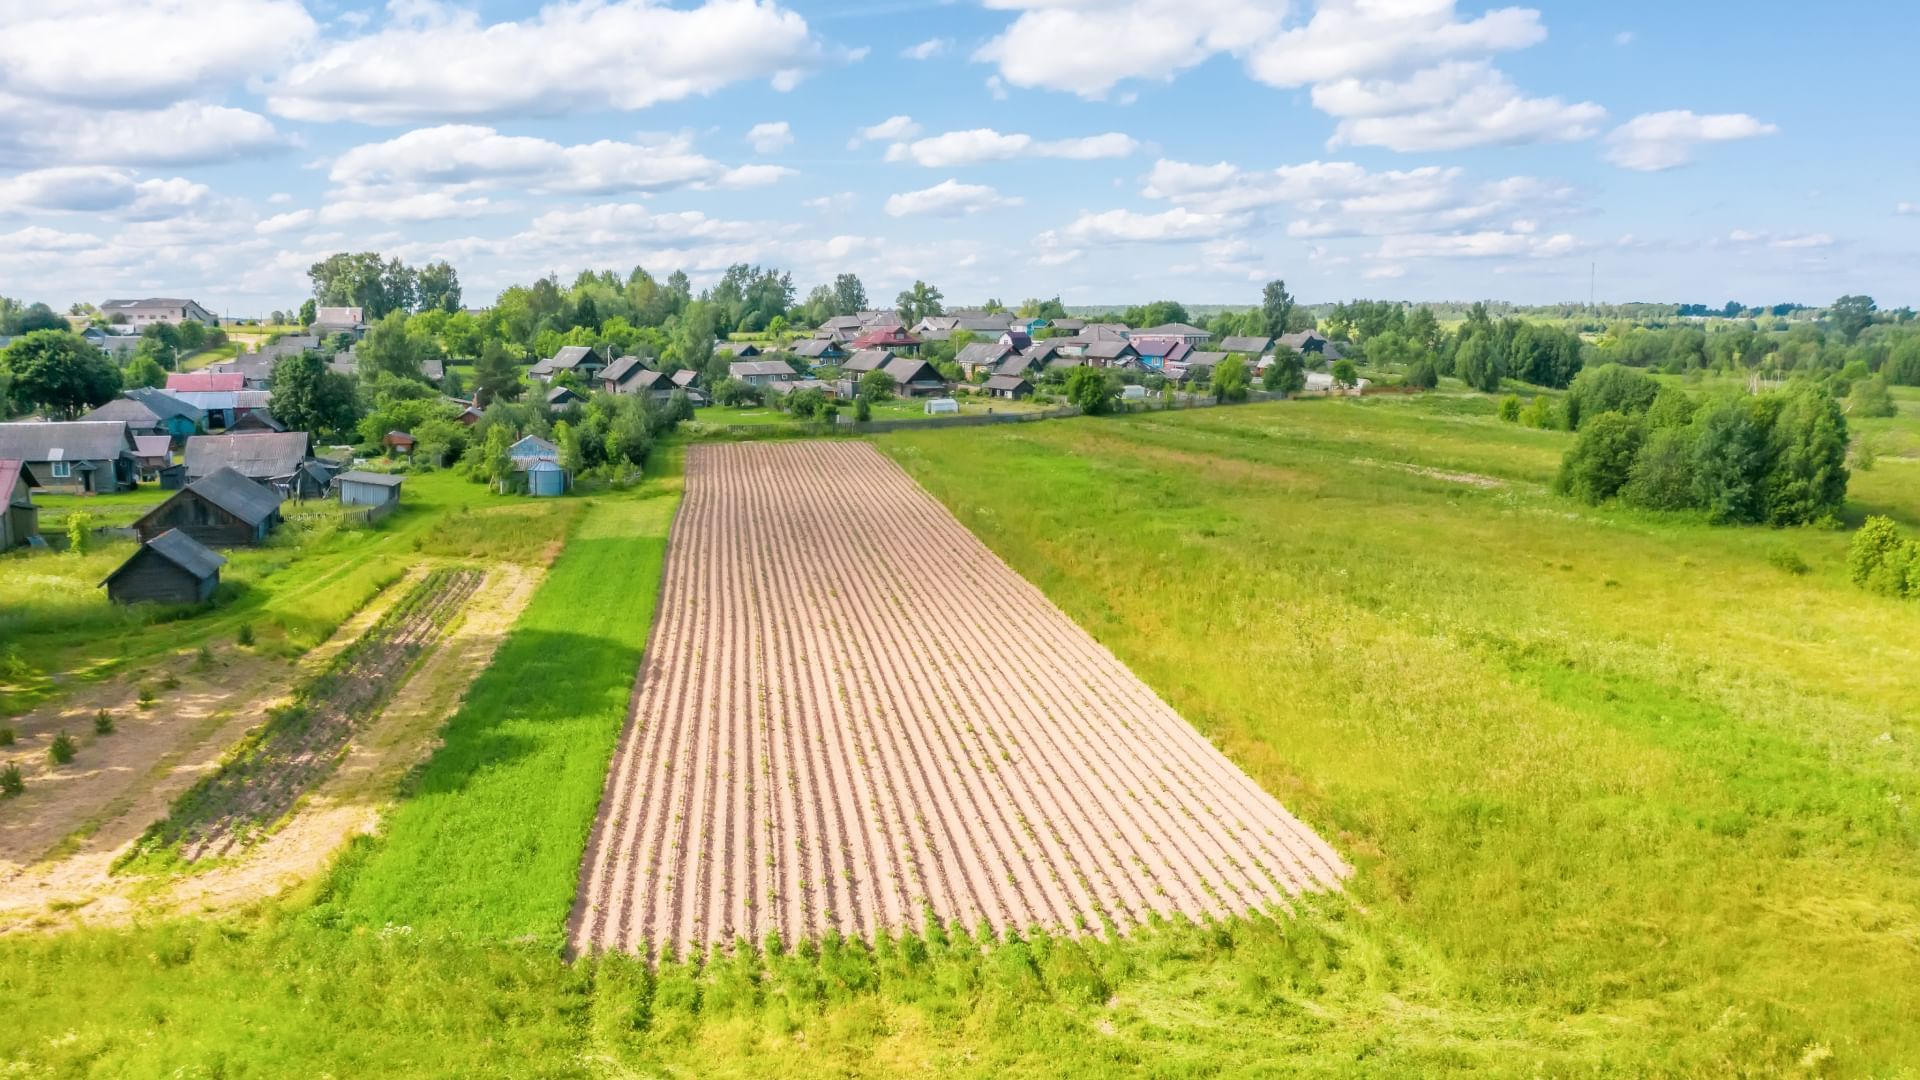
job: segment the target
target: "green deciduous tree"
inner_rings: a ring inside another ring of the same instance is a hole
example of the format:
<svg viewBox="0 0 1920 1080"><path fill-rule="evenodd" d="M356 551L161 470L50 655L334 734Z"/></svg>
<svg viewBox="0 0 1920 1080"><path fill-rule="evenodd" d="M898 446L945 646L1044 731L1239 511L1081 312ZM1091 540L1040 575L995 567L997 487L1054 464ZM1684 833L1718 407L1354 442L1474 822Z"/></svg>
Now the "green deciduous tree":
<svg viewBox="0 0 1920 1080"><path fill-rule="evenodd" d="M1765 479L1768 467L1768 430L1755 400L1728 396L1709 401L1700 408L1692 423L1694 504L1705 508L1716 523L1749 523L1764 520L1766 505Z"/></svg>
<svg viewBox="0 0 1920 1080"><path fill-rule="evenodd" d="M166 371L153 357L136 352L123 371L123 385L129 387L146 387L151 388L163 386L166 380Z"/></svg>
<svg viewBox="0 0 1920 1080"><path fill-rule="evenodd" d="M1242 402L1247 400L1249 395L1249 378L1246 361L1238 355L1231 355L1217 364L1213 373L1211 386L1217 402Z"/></svg>
<svg viewBox="0 0 1920 1080"><path fill-rule="evenodd" d="M35 330L13 341L0 356L0 363L10 374L10 395L21 409L43 409L67 418L111 401L121 389L121 373L113 362L77 335L61 329Z"/></svg>
<svg viewBox="0 0 1920 1080"><path fill-rule="evenodd" d="M1492 335L1475 333L1465 339L1455 353L1455 373L1472 388L1488 393L1498 391L1504 375L1500 359L1496 352Z"/></svg>
<svg viewBox="0 0 1920 1080"><path fill-rule="evenodd" d="M361 417L352 379L328 369L317 352L306 351L284 357L275 364L272 375L273 398L272 407L275 418L286 424L289 430L306 431L320 436L352 431Z"/></svg>
<svg viewBox="0 0 1920 1080"><path fill-rule="evenodd" d="M1849 545L1848 560L1849 575L1854 583L1873 592L1899 598L1920 597L1920 541L1904 537L1889 517L1876 515L1868 517Z"/></svg>
<svg viewBox="0 0 1920 1080"><path fill-rule="evenodd" d="M1777 526L1828 523L1836 520L1845 497L1849 474L1845 463L1849 439L1845 417L1836 401L1823 388L1802 383L1787 393L1771 426L1766 496L1768 520Z"/></svg>
<svg viewBox="0 0 1920 1080"><path fill-rule="evenodd" d="M1873 322L1877 306L1872 298L1864 295L1849 295L1838 298L1829 306L1828 319L1849 345Z"/></svg>
<svg viewBox="0 0 1920 1080"><path fill-rule="evenodd" d="M1273 361L1262 375L1262 387L1269 392L1291 395L1298 392L1305 387L1304 365L1300 354L1290 347L1278 346L1273 353Z"/></svg>
<svg viewBox="0 0 1920 1080"><path fill-rule="evenodd" d="M1105 371L1087 366L1078 366L1069 370L1066 377L1066 396L1069 402L1087 415L1104 415L1112 412L1117 401L1119 392L1118 387Z"/></svg>
<svg viewBox="0 0 1920 1080"><path fill-rule="evenodd" d="M477 406L483 408L495 401L517 401L525 388L520 367L503 343L492 339L486 343L474 368L474 399Z"/></svg>
<svg viewBox="0 0 1920 1080"><path fill-rule="evenodd" d="M1569 426L1577 430L1582 426L1585 417L1606 412L1614 412L1636 416L1646 413L1652 406L1659 392L1659 384L1644 372L1618 364L1607 364L1581 371L1573 381L1566 399Z"/></svg>
<svg viewBox="0 0 1920 1080"><path fill-rule="evenodd" d="M1632 464L1622 496L1630 504L1654 510L1680 510L1696 505L1693 481L1693 438L1691 430L1685 427L1651 428Z"/></svg>
<svg viewBox="0 0 1920 1080"><path fill-rule="evenodd" d="M452 314L461 310L462 291L456 270L448 263L440 260L419 269L416 283L418 308L422 311L437 310Z"/></svg>
<svg viewBox="0 0 1920 1080"><path fill-rule="evenodd" d="M1263 290L1261 313L1264 333L1266 337L1277 338L1288 333L1295 308L1295 300L1282 280L1277 279L1267 283Z"/></svg>
<svg viewBox="0 0 1920 1080"><path fill-rule="evenodd" d="M1330 373L1333 380L1338 386L1345 388L1357 387L1359 378L1356 367L1352 361L1345 358L1341 358L1333 363Z"/></svg>
<svg viewBox="0 0 1920 1080"><path fill-rule="evenodd" d="M859 396L874 402L886 401L893 397L896 384L892 376L883 370L873 370L863 374L857 384Z"/></svg>
<svg viewBox="0 0 1920 1080"><path fill-rule="evenodd" d="M896 300L896 311L904 322L910 326L927 317L942 314L944 298L940 290L922 281L916 280L911 288L900 293Z"/></svg>
<svg viewBox="0 0 1920 1080"><path fill-rule="evenodd" d="M1582 428L1573 448L1569 451L1555 480L1555 490L1590 504L1597 504L1614 496L1628 483L1633 463L1644 439L1643 425L1639 418L1615 412L1605 412L1592 417Z"/></svg>

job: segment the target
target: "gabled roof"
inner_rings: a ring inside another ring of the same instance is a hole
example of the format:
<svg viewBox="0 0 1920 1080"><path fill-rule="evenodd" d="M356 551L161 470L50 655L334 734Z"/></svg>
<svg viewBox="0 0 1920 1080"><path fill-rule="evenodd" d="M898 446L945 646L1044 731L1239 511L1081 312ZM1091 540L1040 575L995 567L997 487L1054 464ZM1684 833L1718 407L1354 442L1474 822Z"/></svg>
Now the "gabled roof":
<svg viewBox="0 0 1920 1080"><path fill-rule="evenodd" d="M143 458L167 458L171 451L171 437L165 434L156 435L134 435L136 456Z"/></svg>
<svg viewBox="0 0 1920 1080"><path fill-rule="evenodd" d="M1085 321L1077 318L1053 319L1049 325L1054 329L1067 331L1071 333L1083 330L1087 325Z"/></svg>
<svg viewBox="0 0 1920 1080"><path fill-rule="evenodd" d="M854 340L853 344L858 348L876 346L905 345L916 345L920 343L905 328L897 325L870 327Z"/></svg>
<svg viewBox="0 0 1920 1080"><path fill-rule="evenodd" d="M1129 342L1122 340L1099 340L1086 345L1085 356L1104 359L1116 359L1139 354Z"/></svg>
<svg viewBox="0 0 1920 1080"><path fill-rule="evenodd" d="M1134 337L1147 336L1211 336L1209 331L1183 323L1167 323L1155 327L1138 330L1134 332Z"/></svg>
<svg viewBox="0 0 1920 1080"><path fill-rule="evenodd" d="M1021 353L1026 356L1035 358L1043 362L1052 358L1061 348L1064 343L1061 339L1049 339L1035 342Z"/></svg>
<svg viewBox="0 0 1920 1080"><path fill-rule="evenodd" d="M194 372L177 372L168 374L166 385L167 391L218 392L242 391L245 387L245 376L237 372L198 371Z"/></svg>
<svg viewBox="0 0 1920 1080"><path fill-rule="evenodd" d="M1019 375L995 375L986 380L985 387L990 390L1012 390L1024 386L1031 386L1030 382L1025 378Z"/></svg>
<svg viewBox="0 0 1920 1080"><path fill-rule="evenodd" d="M182 418L198 423L204 418L204 411L193 404L163 390L152 388L131 388L123 391L123 397L137 401L146 407L161 419Z"/></svg>
<svg viewBox="0 0 1920 1080"><path fill-rule="evenodd" d="M762 353L758 343L752 342L722 341L715 344L715 352L742 358L757 356Z"/></svg>
<svg viewBox="0 0 1920 1080"><path fill-rule="evenodd" d="M356 326L364 322L364 312L362 307L317 307L315 315L314 325L335 326Z"/></svg>
<svg viewBox="0 0 1920 1080"><path fill-rule="evenodd" d="M307 456L309 439L306 432L263 432L251 434L193 436L186 441L184 458L188 476L194 478L207 476L223 468L231 468L254 480L263 480L292 475Z"/></svg>
<svg viewBox="0 0 1920 1080"><path fill-rule="evenodd" d="M1046 366L1047 358L1030 353L1009 355L992 370L995 376L1016 376L1023 375L1034 368Z"/></svg>
<svg viewBox="0 0 1920 1080"><path fill-rule="evenodd" d="M509 455L516 459L539 458L551 458L557 460L559 453L558 446L537 436L529 434L516 441L509 449Z"/></svg>
<svg viewBox="0 0 1920 1080"><path fill-rule="evenodd" d="M591 346L579 346L565 346L559 349L549 362L549 370L557 371L574 369L590 358L598 359Z"/></svg>
<svg viewBox="0 0 1920 1080"><path fill-rule="evenodd" d="M280 507L283 498L278 492L253 480L231 468L223 467L188 484L183 492L191 492L250 525L257 525L269 519ZM147 516L160 513L166 503ZM177 493L173 499L183 497Z"/></svg>
<svg viewBox="0 0 1920 1080"><path fill-rule="evenodd" d="M74 421L70 422L28 422L0 423L0 458L32 462L62 460L75 461L111 459L132 453L135 444L124 421Z"/></svg>
<svg viewBox="0 0 1920 1080"><path fill-rule="evenodd" d="M31 500L26 495L26 488L37 486L37 482L25 471L23 462L17 459L0 459L0 509L10 505L18 494L29 505Z"/></svg>
<svg viewBox="0 0 1920 1080"><path fill-rule="evenodd" d="M863 349L854 352L840 365L843 372L854 372L861 373L881 369L895 357L889 349Z"/></svg>
<svg viewBox="0 0 1920 1080"><path fill-rule="evenodd" d="M145 308L182 308L188 305L200 306L190 299L178 298L148 298L146 299L110 299L100 304L100 309L103 313L113 311L124 311Z"/></svg>
<svg viewBox="0 0 1920 1080"><path fill-rule="evenodd" d="M1257 356L1265 352L1273 340L1263 336L1230 336L1222 339L1219 343L1220 351Z"/></svg>
<svg viewBox="0 0 1920 1080"><path fill-rule="evenodd" d="M101 582L102 586L109 584L125 572L144 551L149 551L171 563L198 580L205 580L215 575L226 562L224 558L177 529L172 529L146 542L125 562Z"/></svg>
<svg viewBox="0 0 1920 1080"><path fill-rule="evenodd" d="M556 404L571 400L584 400L580 394L566 386L553 386L544 397L549 405Z"/></svg>
<svg viewBox="0 0 1920 1080"><path fill-rule="evenodd" d="M1282 335L1278 340L1279 344L1285 345L1297 351L1305 351L1309 343L1317 341L1324 344L1326 339L1312 330L1307 330Z"/></svg>
<svg viewBox="0 0 1920 1080"><path fill-rule="evenodd" d="M669 378L675 387L683 389L693 387L701 375L696 369L684 368L671 373Z"/></svg>
<svg viewBox="0 0 1920 1080"><path fill-rule="evenodd" d="M600 372L599 379L619 385L625 382L637 372L649 371L638 356L626 355L615 360Z"/></svg>
<svg viewBox="0 0 1920 1080"><path fill-rule="evenodd" d="M1204 352L1195 351L1188 355L1183 362L1188 369L1214 367L1228 358L1229 353L1216 351Z"/></svg>
<svg viewBox="0 0 1920 1080"><path fill-rule="evenodd" d="M883 369L899 383L907 383L925 380L945 381L933 365L922 359L910 357L894 357Z"/></svg>
<svg viewBox="0 0 1920 1080"><path fill-rule="evenodd" d="M155 411L139 400L122 397L109 402L83 415L80 420L92 422L121 421L133 428L149 428L159 426L161 418Z"/></svg>
<svg viewBox="0 0 1920 1080"><path fill-rule="evenodd" d="M340 473L336 481L342 483L359 483L396 488L402 486L403 476L357 470Z"/></svg>
<svg viewBox="0 0 1920 1080"><path fill-rule="evenodd" d="M778 360L750 360L730 362L728 370L730 378L743 378L751 376L789 376L796 374L788 363Z"/></svg>
<svg viewBox="0 0 1920 1080"><path fill-rule="evenodd" d="M828 338L821 338L818 337L795 343L791 350L795 355L803 357L816 359L836 351L843 351L838 343Z"/></svg>
<svg viewBox="0 0 1920 1080"><path fill-rule="evenodd" d="M998 363L1014 350L1011 346L997 342L977 342L965 346L955 357L956 362L963 365L971 365L984 366Z"/></svg>
<svg viewBox="0 0 1920 1080"><path fill-rule="evenodd" d="M1002 336L1013 348L1024 349L1032 345L1032 340L1029 334L1023 330L1008 329Z"/></svg>

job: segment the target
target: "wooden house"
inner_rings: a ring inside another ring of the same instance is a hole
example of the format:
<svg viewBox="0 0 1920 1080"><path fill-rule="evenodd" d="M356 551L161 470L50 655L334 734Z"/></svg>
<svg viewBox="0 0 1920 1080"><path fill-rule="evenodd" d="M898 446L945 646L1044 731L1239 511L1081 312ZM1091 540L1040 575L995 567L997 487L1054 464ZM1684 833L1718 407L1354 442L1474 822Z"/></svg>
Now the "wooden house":
<svg viewBox="0 0 1920 1080"><path fill-rule="evenodd" d="M551 387L547 392L545 398L547 406L552 409L562 409L583 403L586 399L580 394L565 385Z"/></svg>
<svg viewBox="0 0 1920 1080"><path fill-rule="evenodd" d="M134 523L133 528L139 537L148 541L170 531L179 531L205 546L254 546L264 542L281 520L281 495L273 489L257 483L232 468L224 468L194 481Z"/></svg>
<svg viewBox="0 0 1920 1080"><path fill-rule="evenodd" d="M334 485L342 505L353 505L378 507L399 502L403 478L395 475L353 470L341 474L335 478Z"/></svg>
<svg viewBox="0 0 1920 1080"><path fill-rule="evenodd" d="M394 430L387 433L383 439L383 443L390 454L402 454L409 456L413 455L416 440L411 434L403 431Z"/></svg>
<svg viewBox="0 0 1920 1080"><path fill-rule="evenodd" d="M171 438L165 434L141 434L134 436L136 466L141 480L145 482L157 481L161 471L171 466Z"/></svg>
<svg viewBox="0 0 1920 1080"><path fill-rule="evenodd" d="M38 533L37 510L32 501L30 490L37 483L18 459L0 459L0 552L29 544Z"/></svg>
<svg viewBox="0 0 1920 1080"><path fill-rule="evenodd" d="M946 381L932 364L924 360L910 357L896 357L882 368L895 381L895 392L904 397L918 397L942 395L948 390Z"/></svg>
<svg viewBox="0 0 1920 1080"><path fill-rule="evenodd" d="M50 493L96 494L117 492L135 486L138 474L133 437L124 421L0 423L0 459L19 460L41 489Z"/></svg>
<svg viewBox="0 0 1920 1080"><path fill-rule="evenodd" d="M165 433L161 417L143 401L121 396L82 415L79 419L88 422L123 422L135 438Z"/></svg>
<svg viewBox="0 0 1920 1080"><path fill-rule="evenodd" d="M1014 375L994 375L985 384L985 391L993 397L1010 400L1017 400L1031 397L1034 391L1032 384L1025 377Z"/></svg>
<svg viewBox="0 0 1920 1080"><path fill-rule="evenodd" d="M792 348L792 354L812 364L834 364L845 359L848 354L841 344L829 338L817 337L795 343Z"/></svg>
<svg viewBox="0 0 1920 1080"><path fill-rule="evenodd" d="M956 356L955 361L965 378L972 379L978 372L986 371L990 372L1009 356L1018 351L1003 342L975 342L964 346Z"/></svg>
<svg viewBox="0 0 1920 1080"><path fill-rule="evenodd" d="M188 440L185 448L184 461L189 482L211 474L228 466L258 483L272 485L277 481L292 477L308 458L309 438L306 432L234 434L197 436Z"/></svg>
<svg viewBox="0 0 1920 1080"><path fill-rule="evenodd" d="M203 603L210 599L218 585L220 568L225 565L225 559L179 530L170 530L142 543L132 556L102 582L111 601L118 604L145 602L180 603Z"/></svg>
<svg viewBox="0 0 1920 1080"><path fill-rule="evenodd" d="M150 388L130 388L122 392L124 398L138 402L158 418L158 429L169 435L176 446L183 445L186 439L204 432L206 420L204 411L196 406L162 390Z"/></svg>
<svg viewBox="0 0 1920 1080"><path fill-rule="evenodd" d="M763 386L776 381L791 381L797 374L788 363L778 360L746 360L731 362L728 367L729 377L752 385Z"/></svg>

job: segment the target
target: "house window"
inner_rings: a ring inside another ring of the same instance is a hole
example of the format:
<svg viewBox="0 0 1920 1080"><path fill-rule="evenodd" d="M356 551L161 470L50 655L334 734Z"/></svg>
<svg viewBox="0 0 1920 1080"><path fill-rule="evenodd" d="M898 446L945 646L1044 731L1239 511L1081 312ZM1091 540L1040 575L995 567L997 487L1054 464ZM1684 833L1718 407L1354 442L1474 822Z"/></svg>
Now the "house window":
<svg viewBox="0 0 1920 1080"><path fill-rule="evenodd" d="M62 461L51 463L51 475L53 478L60 479L70 478L72 468L71 463Z"/></svg>

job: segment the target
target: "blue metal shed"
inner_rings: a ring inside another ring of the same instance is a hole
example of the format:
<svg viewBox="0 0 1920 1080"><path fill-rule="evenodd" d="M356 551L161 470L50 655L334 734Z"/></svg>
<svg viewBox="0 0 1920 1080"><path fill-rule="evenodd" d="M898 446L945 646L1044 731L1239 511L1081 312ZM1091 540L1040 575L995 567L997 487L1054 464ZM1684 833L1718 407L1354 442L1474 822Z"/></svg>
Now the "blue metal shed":
<svg viewBox="0 0 1920 1080"><path fill-rule="evenodd" d="M537 461L527 469L529 495L535 496L559 496L564 494L566 489L566 473L558 464L548 461Z"/></svg>

